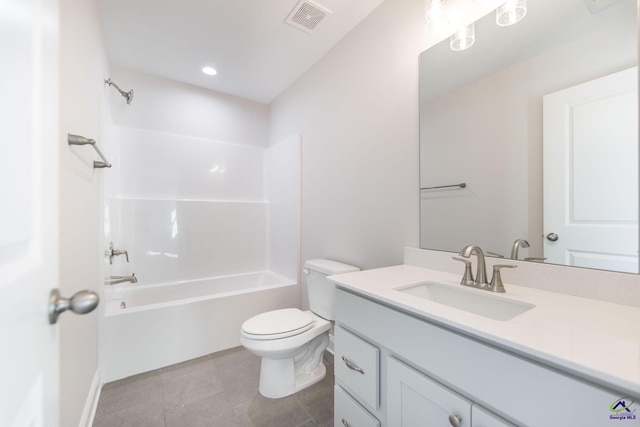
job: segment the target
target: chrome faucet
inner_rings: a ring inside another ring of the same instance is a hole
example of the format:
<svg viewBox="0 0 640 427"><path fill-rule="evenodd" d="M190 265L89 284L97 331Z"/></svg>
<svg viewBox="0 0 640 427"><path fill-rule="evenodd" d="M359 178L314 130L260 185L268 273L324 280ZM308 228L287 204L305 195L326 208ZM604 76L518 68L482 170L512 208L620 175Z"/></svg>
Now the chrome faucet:
<svg viewBox="0 0 640 427"><path fill-rule="evenodd" d="M518 266L514 265L500 264L493 265L493 273L490 285L487 281L486 274L486 265L483 251L479 246L469 245L462 249L459 255L468 259L473 252L477 257L477 272L475 281L471 273L470 261L454 257L452 258L465 263L465 272L461 284L474 287L481 289L504 294L505 290L500 273L501 268L514 268ZM528 241L526 246L522 247L528 247ZM526 242L524 239L522 242Z"/></svg>
<svg viewBox="0 0 640 427"><path fill-rule="evenodd" d="M126 282L135 283L137 283L137 279L134 272L131 276L110 276L106 278L105 279L105 284L108 285L113 285Z"/></svg>
<svg viewBox="0 0 640 427"><path fill-rule="evenodd" d="M529 248L530 246L529 242L527 240L523 239L516 239L513 244L513 245L511 253L511 259L517 260L518 258L518 251L520 247L525 248Z"/></svg>
<svg viewBox="0 0 640 427"><path fill-rule="evenodd" d="M110 242L108 249L105 251L105 255L109 257L109 260L110 264L113 264L113 258L120 255L125 255L126 261L128 264L129 260L128 252L127 250L123 250L115 249L113 243L114 242Z"/></svg>
<svg viewBox="0 0 640 427"><path fill-rule="evenodd" d="M474 286L481 288L484 288L488 286L488 282L486 276L486 267L484 254L481 248L477 246L472 245L468 245L460 251L459 255L468 259L472 253L475 253L477 257L477 271L475 277Z"/></svg>

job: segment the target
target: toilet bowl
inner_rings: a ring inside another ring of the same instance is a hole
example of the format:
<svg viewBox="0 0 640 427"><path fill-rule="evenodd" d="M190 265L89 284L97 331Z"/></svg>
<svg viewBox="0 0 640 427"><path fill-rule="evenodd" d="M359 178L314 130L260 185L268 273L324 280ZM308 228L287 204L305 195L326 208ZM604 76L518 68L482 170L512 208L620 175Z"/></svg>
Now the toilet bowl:
<svg viewBox="0 0 640 427"><path fill-rule="evenodd" d="M305 271L307 277L310 311L305 311L295 308L289 308L271 311L254 316L243 323L241 330L241 344L250 351L261 357L259 393L269 398L280 398L293 394L322 380L326 374L326 369L322 361L323 354L329 343L329 332L334 315L335 285L326 279L327 275L358 271L357 267L328 260L317 259L305 262Z"/></svg>
<svg viewBox="0 0 640 427"><path fill-rule="evenodd" d="M253 317L250 324L243 324L241 335L241 342L244 347L262 358L261 363L259 391L264 397L275 398L285 397L314 384L323 379L326 373L325 367L321 360L329 341L330 322L308 311L303 311L293 308L272 311ZM274 322L273 318L282 318L289 317L293 320L289 327L282 322ZM282 326L281 328L273 327L275 325Z"/></svg>

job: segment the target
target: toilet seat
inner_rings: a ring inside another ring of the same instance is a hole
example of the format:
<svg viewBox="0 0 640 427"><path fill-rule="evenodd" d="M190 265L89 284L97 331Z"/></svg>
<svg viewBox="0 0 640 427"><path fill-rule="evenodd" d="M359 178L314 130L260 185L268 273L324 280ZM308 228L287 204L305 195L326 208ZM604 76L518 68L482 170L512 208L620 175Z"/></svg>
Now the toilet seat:
<svg viewBox="0 0 640 427"><path fill-rule="evenodd" d="M304 312L296 308L283 309L266 312L253 317L244 322L241 329L243 334L249 338L257 340L269 340L285 338L300 334L312 328L314 324L314 317L308 312Z"/></svg>

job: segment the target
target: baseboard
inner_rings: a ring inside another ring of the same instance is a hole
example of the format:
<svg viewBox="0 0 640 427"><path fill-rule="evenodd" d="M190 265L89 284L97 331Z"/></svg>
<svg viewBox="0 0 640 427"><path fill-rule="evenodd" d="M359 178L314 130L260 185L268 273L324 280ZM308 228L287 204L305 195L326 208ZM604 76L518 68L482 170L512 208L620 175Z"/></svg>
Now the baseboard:
<svg viewBox="0 0 640 427"><path fill-rule="evenodd" d="M86 400L81 418L79 423L79 427L91 427L93 424L102 387L102 378L99 368L95 374Z"/></svg>

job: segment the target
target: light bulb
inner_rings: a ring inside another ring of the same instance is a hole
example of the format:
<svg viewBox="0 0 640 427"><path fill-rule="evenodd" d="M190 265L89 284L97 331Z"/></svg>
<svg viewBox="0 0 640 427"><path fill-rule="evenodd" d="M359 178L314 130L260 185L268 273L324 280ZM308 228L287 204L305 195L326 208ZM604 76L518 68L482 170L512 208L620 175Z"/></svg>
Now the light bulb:
<svg viewBox="0 0 640 427"><path fill-rule="evenodd" d="M450 48L454 51L459 51L464 50L470 48L474 44L475 40L475 27L473 23L461 28L452 35L450 39Z"/></svg>
<svg viewBox="0 0 640 427"><path fill-rule="evenodd" d="M500 26L507 26L515 24L524 18L527 12L527 0L509 0L505 3L496 9L496 24Z"/></svg>
<svg viewBox="0 0 640 427"><path fill-rule="evenodd" d="M430 31L436 34L441 32L448 26L449 22L445 13L444 0L432 0L429 7L425 10L425 27L427 31Z"/></svg>

